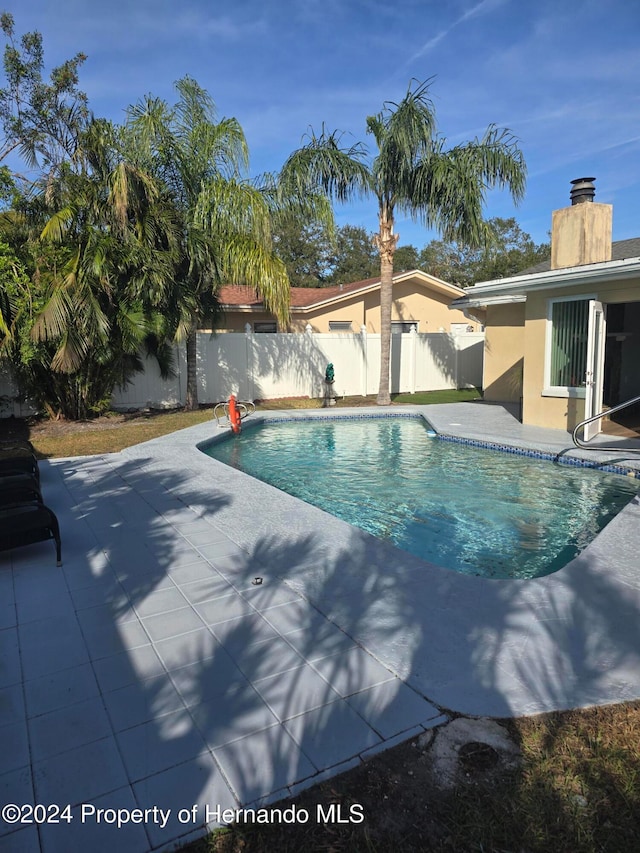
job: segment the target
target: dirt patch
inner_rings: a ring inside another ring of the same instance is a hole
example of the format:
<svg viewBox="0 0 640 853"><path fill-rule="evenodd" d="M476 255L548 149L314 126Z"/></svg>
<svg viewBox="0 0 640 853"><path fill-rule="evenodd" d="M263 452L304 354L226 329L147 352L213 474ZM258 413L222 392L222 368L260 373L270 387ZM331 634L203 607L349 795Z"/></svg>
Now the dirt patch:
<svg viewBox="0 0 640 853"><path fill-rule="evenodd" d="M168 410L146 410L130 413L112 413L89 420L72 421L63 419L56 420L44 419L29 419L28 424L32 436L52 436L69 435L109 429L125 424L130 426L143 425L159 416L169 414Z"/></svg>
<svg viewBox="0 0 640 853"><path fill-rule="evenodd" d="M480 782L489 783L492 777L513 770L518 766L520 758L520 750L505 727L494 721L486 718L472 719L461 717L437 730L430 750L428 754L432 772L443 788L450 789L460 782Z"/></svg>
<svg viewBox="0 0 640 853"><path fill-rule="evenodd" d="M493 795L502 786L509 785L518 766L519 747L508 728L492 721L458 718L449 723L379 754L345 774L308 790L296 798L269 806L274 808L292 806L309 814L310 818L305 826L265 827L238 824L216 837L208 848L204 841L189 848L192 853L211 851L218 853L289 851L350 851L420 853L424 851L459 851L469 849L460 846L455 823L456 802L469 797ZM468 755L488 750L495 756L490 765L472 766L462 760L467 744L474 744ZM340 820L324 823L318 820L318 814L340 816Z"/></svg>

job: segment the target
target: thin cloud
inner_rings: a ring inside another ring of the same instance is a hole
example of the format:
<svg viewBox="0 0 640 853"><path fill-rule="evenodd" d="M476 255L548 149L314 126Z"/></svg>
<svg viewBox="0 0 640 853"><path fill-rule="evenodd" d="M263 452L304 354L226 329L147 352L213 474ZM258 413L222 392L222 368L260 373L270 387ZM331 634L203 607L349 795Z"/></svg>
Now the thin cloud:
<svg viewBox="0 0 640 853"><path fill-rule="evenodd" d="M168 20L164 18L155 18L151 16L145 16L145 28L157 35L168 37L182 36L188 35L199 40L203 40L213 36L230 41L238 41L253 35L266 33L267 29L264 21L259 18L249 21L237 20L227 15L219 16L208 15L202 10L191 10L182 12Z"/></svg>
<svg viewBox="0 0 640 853"><path fill-rule="evenodd" d="M591 146L577 147L573 144L568 143L562 146L555 157L547 160L544 166L536 169L530 173L529 178L535 179L551 173L572 163L589 159L603 163L607 163L607 158L602 156L608 154L616 155L629 147L640 141L640 136L635 136L623 140L604 144L597 146Z"/></svg>
<svg viewBox="0 0 640 853"><path fill-rule="evenodd" d="M429 40L414 54L407 61L406 65L410 64L420 57L434 48L441 42L457 27L464 22L485 12L491 11L495 8L503 4L504 0L482 0L464 13L448 27Z"/></svg>

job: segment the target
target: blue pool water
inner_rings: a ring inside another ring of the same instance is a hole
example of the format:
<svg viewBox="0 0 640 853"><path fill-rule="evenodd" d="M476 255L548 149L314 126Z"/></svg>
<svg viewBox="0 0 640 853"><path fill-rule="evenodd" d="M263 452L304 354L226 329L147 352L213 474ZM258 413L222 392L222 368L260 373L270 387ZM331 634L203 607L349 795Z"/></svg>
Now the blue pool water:
<svg viewBox="0 0 640 853"><path fill-rule="evenodd" d="M492 578L531 578L557 571L583 549L612 518L639 492L639 480L444 441L431 437L422 419L381 418L377 419L294 421L258 425L210 446L205 453L328 512L419 557L455 571Z"/></svg>

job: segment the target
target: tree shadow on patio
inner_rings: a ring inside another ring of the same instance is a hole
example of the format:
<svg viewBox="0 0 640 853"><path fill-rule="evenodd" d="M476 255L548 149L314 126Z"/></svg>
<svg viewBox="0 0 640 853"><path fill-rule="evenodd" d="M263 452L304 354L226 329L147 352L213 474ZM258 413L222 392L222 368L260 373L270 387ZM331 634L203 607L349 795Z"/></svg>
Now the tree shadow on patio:
<svg viewBox="0 0 640 853"><path fill-rule="evenodd" d="M57 779L72 803L100 799L107 807L121 797L144 807L172 808L172 819L166 828L147 826L150 845L181 839L204 822L205 806L230 808L286 794L317 779L319 771L340 766L395 735L407 736L438 719L442 710L501 717L565 706L567 702L617 701L638 693L640 632L638 579L615 580L599 552L589 549L563 573L534 581L485 581L432 566L342 523L326 531L322 512L292 501L290 508L312 533L295 533L288 501L266 535L259 524L268 486L247 491L230 487L238 472L211 477L208 488L168 462L151 467L151 456L138 459L70 460L52 465L50 483L69 545L63 573L74 608L57 616L82 640L101 691L102 717L115 735L86 743L71 739L45 758L33 753L36 796L43 798ZM70 782L70 752L110 758L112 770L90 765ZM224 534L234 513L241 521L243 548ZM176 810L198 804L197 821L180 823ZM66 720L83 722L81 702L69 705ZM16 573L25 578L29 570L26 559ZM99 713L96 697L86 712ZM51 637L51 661L58 638Z"/></svg>

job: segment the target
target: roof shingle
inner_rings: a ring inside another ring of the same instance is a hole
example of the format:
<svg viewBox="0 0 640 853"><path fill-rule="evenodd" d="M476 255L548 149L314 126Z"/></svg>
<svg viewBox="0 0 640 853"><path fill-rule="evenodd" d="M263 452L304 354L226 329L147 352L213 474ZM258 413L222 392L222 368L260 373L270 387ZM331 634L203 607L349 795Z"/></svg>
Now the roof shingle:
<svg viewBox="0 0 640 853"><path fill-rule="evenodd" d="M618 261L630 258L640 257L640 237L612 242L612 261ZM535 274L551 270L551 261L548 259L537 264L522 271L517 275L524 275Z"/></svg>
<svg viewBox="0 0 640 853"><path fill-rule="evenodd" d="M323 302L334 297L351 293L367 287L380 281L379 277L346 284L327 287L313 288L291 287L291 307L309 307ZM219 300L222 306L247 306L258 307L264 304L262 299L252 287L241 285L226 285L221 288L219 294Z"/></svg>

